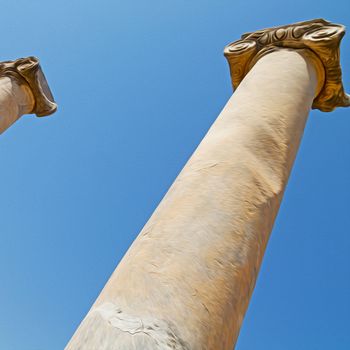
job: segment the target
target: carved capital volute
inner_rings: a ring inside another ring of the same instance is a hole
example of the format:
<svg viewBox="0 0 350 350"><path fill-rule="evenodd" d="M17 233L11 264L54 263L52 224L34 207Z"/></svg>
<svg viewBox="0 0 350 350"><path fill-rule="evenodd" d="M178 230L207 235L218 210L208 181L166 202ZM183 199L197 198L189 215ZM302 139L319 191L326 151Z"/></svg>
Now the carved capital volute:
<svg viewBox="0 0 350 350"><path fill-rule="evenodd" d="M345 33L345 27L341 25L331 23L322 19L316 19L309 21L303 22L272 28L265 29L242 35L241 39L232 43L225 47L224 54L228 61L230 69L233 88L236 89L245 76L254 65L256 61L265 55L280 48L303 49L308 49L313 56L317 56L317 61L322 64L323 69L317 69L321 84L318 93L313 102L312 108L324 111L331 111L337 107L343 107L350 106L350 96L345 93L343 88L339 49L341 40Z"/></svg>
<svg viewBox="0 0 350 350"><path fill-rule="evenodd" d="M34 97L35 100L34 109L30 112L35 114L39 117L47 116L55 112L57 108L57 104L55 102L40 65L39 60L35 57L28 57L26 58L22 58L12 61L8 61L0 62L0 77L11 77L17 80L18 84L27 84L29 87Z"/></svg>

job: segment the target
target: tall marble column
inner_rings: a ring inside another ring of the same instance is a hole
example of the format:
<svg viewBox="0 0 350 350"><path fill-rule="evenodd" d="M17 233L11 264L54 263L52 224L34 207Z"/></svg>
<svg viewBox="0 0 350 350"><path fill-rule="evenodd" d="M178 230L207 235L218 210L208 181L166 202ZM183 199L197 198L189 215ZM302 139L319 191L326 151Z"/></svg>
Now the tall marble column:
<svg viewBox="0 0 350 350"><path fill-rule="evenodd" d="M32 57L23 58L13 61L0 62L0 134L2 133L24 114L35 114L40 117L49 115L55 112L57 108L50 90L37 58Z"/></svg>
<svg viewBox="0 0 350 350"><path fill-rule="evenodd" d="M235 92L150 219L118 266L67 346L65 350L149 350L153 349L202 350L232 350L237 339L242 321L250 299L268 240L298 148L309 112L312 107L327 111L350 104L349 98L343 90L339 60L339 43L344 33L344 28L321 19L245 34L242 39L229 45L224 51L229 62Z"/></svg>

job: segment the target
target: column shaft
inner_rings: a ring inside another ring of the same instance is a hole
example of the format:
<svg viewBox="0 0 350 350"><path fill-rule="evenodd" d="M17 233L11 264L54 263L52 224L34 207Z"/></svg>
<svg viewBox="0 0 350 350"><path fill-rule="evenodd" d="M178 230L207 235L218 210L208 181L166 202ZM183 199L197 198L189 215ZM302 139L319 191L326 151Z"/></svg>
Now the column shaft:
<svg viewBox="0 0 350 350"><path fill-rule="evenodd" d="M232 350L253 290L264 252L317 88L317 78L315 67L302 50L280 49L261 58L243 80L136 240L120 263L90 311L67 346L66 350L188 349L195 350Z"/></svg>
<svg viewBox="0 0 350 350"><path fill-rule="evenodd" d="M16 78L12 76L6 76L0 78L0 134L2 133L24 114L31 113L34 107L35 102L34 97L29 87L25 84L20 84Z"/></svg>

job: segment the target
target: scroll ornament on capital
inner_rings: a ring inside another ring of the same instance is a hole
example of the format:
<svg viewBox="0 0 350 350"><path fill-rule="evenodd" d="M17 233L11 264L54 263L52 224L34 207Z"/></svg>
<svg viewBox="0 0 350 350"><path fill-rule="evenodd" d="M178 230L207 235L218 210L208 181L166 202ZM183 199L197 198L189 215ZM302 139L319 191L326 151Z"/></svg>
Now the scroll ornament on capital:
<svg viewBox="0 0 350 350"><path fill-rule="evenodd" d="M30 57L22 58L12 61L8 61L0 62L0 77L11 77L17 81L21 85L25 84L30 88L35 100L35 104L32 113L36 114L39 117L47 116L53 114L57 108L57 104L56 104L41 67L38 59L31 55Z"/></svg>
<svg viewBox="0 0 350 350"><path fill-rule="evenodd" d="M245 76L259 59L269 53L277 50L280 48L303 49L307 51L316 58L319 63L321 68L317 70L321 84L319 91L313 102L312 108L327 112L331 111L337 107L345 107L350 106L350 95L345 94L342 80L342 76L340 64L340 55L339 50L340 42L345 33L345 27L341 25L331 23L322 19L312 20L279 27L265 29L242 35L241 39L232 43L225 47L224 54L228 61L230 69L233 88L236 89Z"/></svg>

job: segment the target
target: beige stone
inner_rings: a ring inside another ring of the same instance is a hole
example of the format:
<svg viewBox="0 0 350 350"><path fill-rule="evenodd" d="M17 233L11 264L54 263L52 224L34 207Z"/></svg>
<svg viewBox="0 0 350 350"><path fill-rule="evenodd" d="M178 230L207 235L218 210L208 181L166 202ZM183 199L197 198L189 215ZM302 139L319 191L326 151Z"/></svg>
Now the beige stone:
<svg viewBox="0 0 350 350"><path fill-rule="evenodd" d="M321 58L307 47L288 47L280 45L262 55L244 72L235 92L156 210L116 269L96 301L67 346L65 350L141 350L156 349L231 350L236 342L241 324L251 296L264 253L303 132L309 111L327 83L324 65ZM330 103L322 102L329 109ZM340 98L332 98L338 103Z"/></svg>
<svg viewBox="0 0 350 350"><path fill-rule="evenodd" d="M12 61L0 62L0 133L3 132L24 114L29 114L34 113L38 116L44 116L49 115L55 112L57 107L40 66L37 58L33 57L29 57Z"/></svg>

